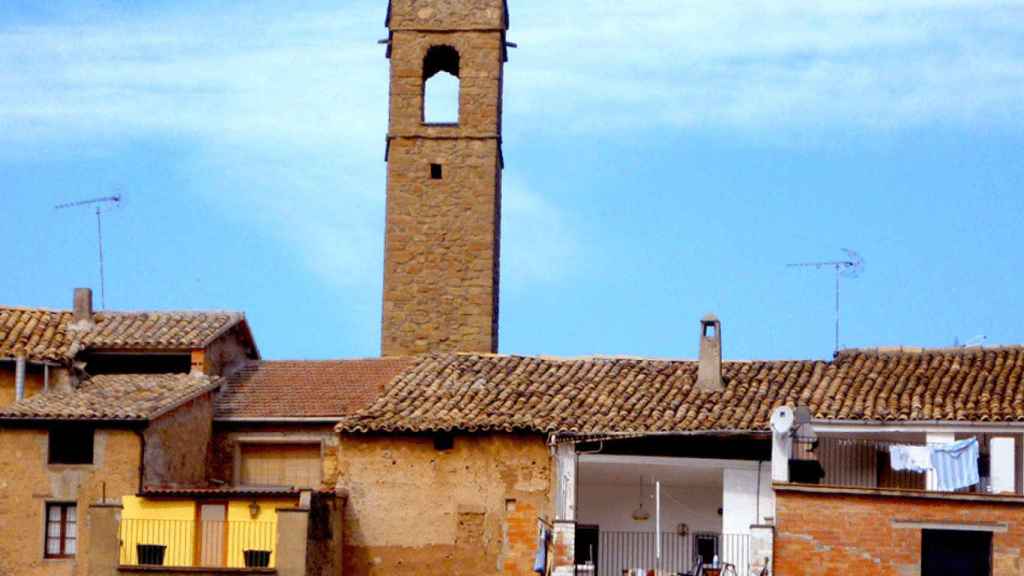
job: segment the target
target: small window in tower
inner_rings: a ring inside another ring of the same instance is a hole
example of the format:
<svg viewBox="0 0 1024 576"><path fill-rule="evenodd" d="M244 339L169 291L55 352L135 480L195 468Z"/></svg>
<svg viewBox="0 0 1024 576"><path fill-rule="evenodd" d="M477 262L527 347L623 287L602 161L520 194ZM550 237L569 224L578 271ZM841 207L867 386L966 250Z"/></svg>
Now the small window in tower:
<svg viewBox="0 0 1024 576"><path fill-rule="evenodd" d="M434 180L438 180L442 179L443 175L443 169L441 164L434 164L433 162L430 166L430 177Z"/></svg>
<svg viewBox="0 0 1024 576"><path fill-rule="evenodd" d="M460 60L459 53L451 46L441 45L429 48L424 59L423 76L423 122L430 124L454 124L459 122L459 97L460 87L459 74Z"/></svg>

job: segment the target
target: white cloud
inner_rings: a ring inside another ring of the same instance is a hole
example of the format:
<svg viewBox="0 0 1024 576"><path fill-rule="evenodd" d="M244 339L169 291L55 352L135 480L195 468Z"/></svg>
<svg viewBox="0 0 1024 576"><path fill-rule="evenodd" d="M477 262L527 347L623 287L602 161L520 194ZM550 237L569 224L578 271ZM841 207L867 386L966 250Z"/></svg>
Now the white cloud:
<svg viewBox="0 0 1024 576"><path fill-rule="evenodd" d="M562 211L543 196L531 190L519 177L507 177L503 183L502 212L502 269L505 288L515 291L529 285L556 283L569 277L579 268L580 260L586 256L577 239L576 225L568 221L567 212Z"/></svg>
<svg viewBox="0 0 1024 576"><path fill-rule="evenodd" d="M355 285L377 282L383 217L383 141L387 109L387 61L376 39L384 36L382 2L363 0L323 9L242 5L177 9L157 14L95 18L84 24L0 25L0 154L22 153L35 142L87 140L92 144L141 137L186 138L197 150L189 166L208 195L225 210L246 213L244 220L291 245L310 268L332 282ZM1024 110L1024 2L992 0L832 0L828 2L759 0L724 2L585 0L566 2L512 0L512 39L521 43L506 71L506 130L512 138L547 131L573 130L610 134L652 127L700 128L770 135L838 130L888 130L928 123L968 125L981 121L1020 126ZM506 285L522 285L561 279L583 251L565 214L520 179L510 178L504 195Z"/></svg>

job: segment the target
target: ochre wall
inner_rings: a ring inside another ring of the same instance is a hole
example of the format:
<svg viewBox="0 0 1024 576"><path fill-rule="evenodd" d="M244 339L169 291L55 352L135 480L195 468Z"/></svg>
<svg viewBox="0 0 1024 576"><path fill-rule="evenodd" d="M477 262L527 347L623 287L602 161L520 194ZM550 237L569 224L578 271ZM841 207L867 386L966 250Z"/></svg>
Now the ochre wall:
<svg viewBox="0 0 1024 576"><path fill-rule="evenodd" d="M298 423L280 424L213 422L213 434L207 467L209 478L219 480L229 484L234 482L234 468L235 448L239 441L255 437L264 439L271 438L284 441L290 438L306 439L318 437L322 439L322 488L333 488L337 478L337 450L338 438L334 431L334 424Z"/></svg>
<svg viewBox="0 0 1024 576"><path fill-rule="evenodd" d="M0 428L0 519L0 574L7 576L81 575L86 573L84 562L79 563L72 559L44 559L44 516L46 502L77 502L79 558L89 545L89 530L86 521L89 505L100 500L104 484L108 500L137 492L140 454L140 439L134 431L121 429L96 430L94 443L94 465L47 465L48 434L45 429L13 428Z"/></svg>
<svg viewBox="0 0 1024 576"><path fill-rule="evenodd" d="M0 363L0 407L12 404L16 401L16 363L4 361ZM42 391L44 387L44 375L42 366L29 364L26 366L25 397L28 398ZM51 379L54 372L51 368Z"/></svg>
<svg viewBox="0 0 1024 576"><path fill-rule="evenodd" d="M551 518L551 457L542 435L475 434L456 436L453 450L437 451L430 435L342 435L338 452L338 492L348 497L345 509L344 575L351 576L414 573L419 575L486 574L531 574L539 516Z"/></svg>
<svg viewBox="0 0 1024 576"><path fill-rule="evenodd" d="M161 486L205 483L206 477L206 460L210 445L213 407L211 394L206 394L187 403L158 418L149 425L144 433L146 446L144 473L145 486Z"/></svg>
<svg viewBox="0 0 1024 576"><path fill-rule="evenodd" d="M775 575L782 576L841 574L851 576L911 576L920 574L921 532L919 528L894 527L893 520L917 522L959 523L966 524L1007 523L1007 532L993 534L993 576L1024 575L1024 505L1018 504L827 494L814 494L778 491L776 497Z"/></svg>

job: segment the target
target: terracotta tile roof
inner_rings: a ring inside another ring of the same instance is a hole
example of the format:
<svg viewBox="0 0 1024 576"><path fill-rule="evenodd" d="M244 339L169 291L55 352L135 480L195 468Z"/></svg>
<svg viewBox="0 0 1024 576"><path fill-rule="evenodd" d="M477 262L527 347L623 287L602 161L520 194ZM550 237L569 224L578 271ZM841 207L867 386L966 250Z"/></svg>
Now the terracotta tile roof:
<svg viewBox="0 0 1024 576"><path fill-rule="evenodd" d="M1024 422L1024 347L910 351L855 350L842 352L832 361L774 361L724 362L724 392L699 392L695 387L697 362L594 358L576 360L494 355L446 354L425 356L396 379L386 393L364 409L341 420L337 430L348 432L470 430L511 430L589 434L698 431L767 431L771 410L780 405L807 405L817 419L869 421L947 421Z"/></svg>
<svg viewBox="0 0 1024 576"><path fill-rule="evenodd" d="M219 386L221 379L211 379L202 375L178 374L118 374L93 376L74 390L57 392L44 392L0 409L0 420L86 420L109 421L144 421L152 419Z"/></svg>
<svg viewBox="0 0 1024 576"><path fill-rule="evenodd" d="M370 359L326 361L264 361L251 363L228 378L217 399L215 417L221 419L258 418L264 419L283 418L337 418L365 407L382 393L384 386L411 364L411 360L404 358L380 358Z"/></svg>
<svg viewBox="0 0 1024 576"><path fill-rule="evenodd" d="M244 314L234 312L95 312L93 326L80 330L73 328L72 312L12 307L0 307L0 359L23 355L35 360L61 361L73 357L80 349L157 349L161 350L202 348L234 326L244 321Z"/></svg>
<svg viewBox="0 0 1024 576"><path fill-rule="evenodd" d="M137 495L150 498L171 497L207 497L211 498L224 497L297 496L301 494L302 490L294 487L276 486L235 486L201 487L148 486L147 486Z"/></svg>

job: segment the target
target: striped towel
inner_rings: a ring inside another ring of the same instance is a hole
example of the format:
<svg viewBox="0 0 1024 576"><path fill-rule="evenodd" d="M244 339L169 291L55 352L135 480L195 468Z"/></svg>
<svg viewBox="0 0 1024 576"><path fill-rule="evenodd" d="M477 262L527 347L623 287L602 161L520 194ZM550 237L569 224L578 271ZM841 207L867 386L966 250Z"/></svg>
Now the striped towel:
<svg viewBox="0 0 1024 576"><path fill-rule="evenodd" d="M980 483L978 464L979 456L979 444L976 438L969 439L946 444L932 446L932 463L935 473L939 490L946 491L953 491Z"/></svg>

